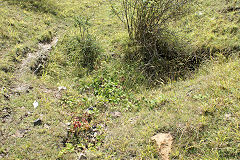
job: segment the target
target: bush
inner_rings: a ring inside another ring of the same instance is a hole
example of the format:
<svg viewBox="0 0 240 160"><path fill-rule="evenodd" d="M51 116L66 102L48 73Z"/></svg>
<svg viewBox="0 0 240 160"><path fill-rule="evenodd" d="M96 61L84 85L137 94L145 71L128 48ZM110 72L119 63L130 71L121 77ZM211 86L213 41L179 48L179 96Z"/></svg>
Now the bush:
<svg viewBox="0 0 240 160"><path fill-rule="evenodd" d="M69 41L67 43L67 53L68 57L73 64L79 69L86 68L90 71L94 69L95 63L101 51L101 50L97 42L96 41L95 37L91 35L88 31L88 27L89 25L88 20L90 19L85 19L81 17L77 17L76 19L75 17L75 26L80 30L74 36L70 37Z"/></svg>
<svg viewBox="0 0 240 160"><path fill-rule="evenodd" d="M77 66L79 67L88 68L89 70L93 70L94 69L94 65L99 54L99 48L95 41L95 39L90 35L88 35L84 38L79 35L75 35L77 36L72 37L68 44L67 53L70 60L72 62Z"/></svg>
<svg viewBox="0 0 240 160"><path fill-rule="evenodd" d="M175 20L181 17L188 12L188 4L190 0L140 0L122 0L121 8L119 11L116 7L112 7L114 12L121 20L126 25L128 32L129 37L132 42L132 44L136 49L134 55L129 57L138 58L134 60L139 60L143 63L142 68L149 73L154 77L160 72L165 72L163 71L168 67L163 64L169 65L170 64L176 65L181 63L188 58L185 50L183 48L179 43L179 41L183 41L177 37L176 34L169 30L167 26L171 20ZM173 68L177 68L170 66Z"/></svg>

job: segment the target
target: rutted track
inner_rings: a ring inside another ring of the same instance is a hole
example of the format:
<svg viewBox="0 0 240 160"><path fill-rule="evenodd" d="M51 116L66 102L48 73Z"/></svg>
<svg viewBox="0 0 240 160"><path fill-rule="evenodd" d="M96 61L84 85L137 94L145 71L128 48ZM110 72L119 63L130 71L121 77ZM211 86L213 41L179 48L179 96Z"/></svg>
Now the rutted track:
<svg viewBox="0 0 240 160"><path fill-rule="evenodd" d="M30 83L23 80L23 77L28 74L31 73L31 74L35 74L39 71L43 64L41 63L45 63L42 61L46 61L49 54L52 48L57 45L58 40L57 36L56 38L55 36L51 42L46 44L42 43L39 43L38 48L39 48L37 52L29 53L28 53L26 58L23 60L19 66L19 68L15 71L14 76L14 83L11 88L11 91L14 93L20 93L26 91L30 88L31 88ZM34 63L34 68L33 66Z"/></svg>

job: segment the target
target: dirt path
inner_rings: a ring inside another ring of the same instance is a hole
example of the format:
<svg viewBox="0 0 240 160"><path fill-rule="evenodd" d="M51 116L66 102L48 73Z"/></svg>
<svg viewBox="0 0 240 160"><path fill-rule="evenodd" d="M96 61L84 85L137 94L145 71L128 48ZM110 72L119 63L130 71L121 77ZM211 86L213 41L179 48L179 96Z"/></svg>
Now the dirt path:
<svg viewBox="0 0 240 160"><path fill-rule="evenodd" d="M21 62L19 69L16 70L14 74L14 77L15 81L11 89L13 93L19 93L27 91L30 87L31 89L30 82L25 82L24 77L28 74L37 74L41 68L47 60L47 58L52 48L57 45L58 40L57 36L56 38L55 36L51 42L46 44L40 43L39 42L38 48L39 48L37 52L32 53L28 53L26 58Z"/></svg>

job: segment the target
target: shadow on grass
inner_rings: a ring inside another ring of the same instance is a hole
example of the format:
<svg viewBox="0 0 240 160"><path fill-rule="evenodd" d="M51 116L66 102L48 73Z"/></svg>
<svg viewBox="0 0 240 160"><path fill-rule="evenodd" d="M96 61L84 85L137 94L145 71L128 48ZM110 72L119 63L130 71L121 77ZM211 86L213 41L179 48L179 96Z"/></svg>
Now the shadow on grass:
<svg viewBox="0 0 240 160"><path fill-rule="evenodd" d="M240 50L236 47L232 48L227 47L224 49L212 48L208 46L204 45L200 46L193 46L185 39L179 37L173 33L171 33L165 37L161 37L158 41L158 44L155 53L150 52L153 50L141 46L135 43L130 41L124 44L124 58L123 62L126 70L131 71L131 75L136 77L132 79L139 79L140 76L142 82L148 87L152 87L167 83L169 81L176 81L180 79L186 79L198 69L205 61L213 58L220 54L224 55L227 58ZM132 80L128 83L136 83L134 82Z"/></svg>

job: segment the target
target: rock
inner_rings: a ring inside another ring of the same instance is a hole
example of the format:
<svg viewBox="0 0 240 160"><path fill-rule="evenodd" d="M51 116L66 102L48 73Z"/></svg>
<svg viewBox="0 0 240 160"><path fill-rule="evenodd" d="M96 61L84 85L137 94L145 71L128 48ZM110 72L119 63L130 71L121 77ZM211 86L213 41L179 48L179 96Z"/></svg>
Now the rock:
<svg viewBox="0 0 240 160"><path fill-rule="evenodd" d="M67 88L63 86L59 86L58 89L59 93L61 90L66 90Z"/></svg>
<svg viewBox="0 0 240 160"><path fill-rule="evenodd" d="M204 13L201 11L199 11L195 13L199 16L202 16Z"/></svg>
<svg viewBox="0 0 240 160"><path fill-rule="evenodd" d="M23 106L21 107L19 108L23 110L26 108Z"/></svg>
<svg viewBox="0 0 240 160"><path fill-rule="evenodd" d="M13 137L20 138L24 137L24 135L30 130L28 129L23 129L16 131L16 132L13 136Z"/></svg>
<svg viewBox="0 0 240 160"><path fill-rule="evenodd" d="M87 158L85 154L81 153L80 152L78 159L79 160L86 160Z"/></svg>
<svg viewBox="0 0 240 160"><path fill-rule="evenodd" d="M24 133L20 132L21 131L17 131L13 136L19 138L20 138L24 137Z"/></svg>
<svg viewBox="0 0 240 160"><path fill-rule="evenodd" d="M97 137L98 133L96 132L95 131L93 136L96 137Z"/></svg>
<svg viewBox="0 0 240 160"><path fill-rule="evenodd" d="M40 119L43 119L43 116L45 115L41 114L39 116Z"/></svg>
<svg viewBox="0 0 240 160"><path fill-rule="evenodd" d="M57 99L60 99L61 97L61 93L59 92L58 91L55 95Z"/></svg>
<svg viewBox="0 0 240 160"><path fill-rule="evenodd" d="M117 112L113 112L112 111L111 116L115 118L121 117L122 113L121 115L121 112L115 111Z"/></svg>
<svg viewBox="0 0 240 160"><path fill-rule="evenodd" d="M10 100L10 95L5 94L3 95L6 100Z"/></svg>
<svg viewBox="0 0 240 160"><path fill-rule="evenodd" d="M160 133L156 135L152 137L151 136L151 140L157 141L156 142L156 143L158 147L159 153L163 160L169 160L169 155L171 151L171 147L173 140L173 139L170 133Z"/></svg>
<svg viewBox="0 0 240 160"><path fill-rule="evenodd" d="M229 114L226 114L224 116L226 121L227 120L231 120L231 116L233 115Z"/></svg>
<svg viewBox="0 0 240 160"><path fill-rule="evenodd" d="M34 108L37 108L39 104L36 100L35 100L33 104Z"/></svg>
<svg viewBox="0 0 240 160"><path fill-rule="evenodd" d="M94 110L94 107L90 107L86 110Z"/></svg>
<svg viewBox="0 0 240 160"><path fill-rule="evenodd" d="M41 125L42 125L42 120L38 119L34 121L34 126Z"/></svg>
<svg viewBox="0 0 240 160"><path fill-rule="evenodd" d="M48 124L44 124L44 128L49 129L50 129L50 126Z"/></svg>
<svg viewBox="0 0 240 160"><path fill-rule="evenodd" d="M33 112L29 112L29 110L26 114L25 112L25 117L31 116Z"/></svg>
<svg viewBox="0 0 240 160"><path fill-rule="evenodd" d="M72 123L71 122L67 122L66 124L67 126L71 126Z"/></svg>

